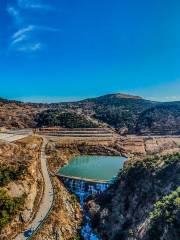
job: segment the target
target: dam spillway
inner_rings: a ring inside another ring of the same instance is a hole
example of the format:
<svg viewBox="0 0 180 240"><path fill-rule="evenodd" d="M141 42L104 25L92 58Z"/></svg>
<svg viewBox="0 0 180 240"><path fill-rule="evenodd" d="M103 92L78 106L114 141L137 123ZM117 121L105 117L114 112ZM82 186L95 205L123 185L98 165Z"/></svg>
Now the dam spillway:
<svg viewBox="0 0 180 240"><path fill-rule="evenodd" d="M81 237L85 240L100 240L100 238L94 234L91 227L89 215L84 207L85 201L87 198L88 197L96 194L100 194L106 190L109 186L112 181L97 181L97 182L93 180L92 181L88 180L89 181L82 179L74 178L70 177L62 176L59 175L60 180L62 181L68 190L78 196L80 203L81 209L83 213L84 217L84 224L81 230Z"/></svg>
<svg viewBox="0 0 180 240"><path fill-rule="evenodd" d="M96 194L99 194L106 190L108 188L111 181L96 181L92 180L92 181L84 179L72 178L64 176L59 175L60 180L61 180L70 192L74 193L78 196L80 200L81 206L84 204L84 200L89 196Z"/></svg>

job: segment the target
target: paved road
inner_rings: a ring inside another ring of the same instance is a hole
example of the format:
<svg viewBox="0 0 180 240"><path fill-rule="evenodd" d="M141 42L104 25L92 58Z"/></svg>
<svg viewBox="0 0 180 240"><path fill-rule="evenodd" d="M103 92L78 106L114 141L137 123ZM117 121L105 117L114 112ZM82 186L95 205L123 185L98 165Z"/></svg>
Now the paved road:
<svg viewBox="0 0 180 240"><path fill-rule="evenodd" d="M43 143L41 153L41 168L45 184L44 194L37 213L33 221L32 222L24 232L18 235L15 239L16 240L26 240L30 238L41 226L41 225L48 215L49 211L50 212L53 202L54 196L54 192L53 188L49 174L47 166L45 151L45 147L47 143L47 139L43 139Z"/></svg>
<svg viewBox="0 0 180 240"><path fill-rule="evenodd" d="M3 141L11 142L19 140L28 136L30 135L27 133L21 134L17 134L9 133L11 134L4 133L0 133L0 140L5 140Z"/></svg>

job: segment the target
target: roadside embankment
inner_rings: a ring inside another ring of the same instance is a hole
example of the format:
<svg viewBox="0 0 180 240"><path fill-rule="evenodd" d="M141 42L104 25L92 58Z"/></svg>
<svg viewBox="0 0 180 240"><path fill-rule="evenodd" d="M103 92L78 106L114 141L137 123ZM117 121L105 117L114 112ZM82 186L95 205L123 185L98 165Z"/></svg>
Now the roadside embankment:
<svg viewBox="0 0 180 240"><path fill-rule="evenodd" d="M5 223L1 227L0 235L0 239L12 239L15 235L23 230L32 220L37 210L41 197L43 190L43 180L41 174L39 162L42 141L41 137L31 136L12 143L10 143L3 141L0 142L0 172L1 170L0 189L6 190L6 194L10 197L12 201L21 201L21 205L19 209L13 214L6 210L9 217L3 218L2 214L0 221Z"/></svg>

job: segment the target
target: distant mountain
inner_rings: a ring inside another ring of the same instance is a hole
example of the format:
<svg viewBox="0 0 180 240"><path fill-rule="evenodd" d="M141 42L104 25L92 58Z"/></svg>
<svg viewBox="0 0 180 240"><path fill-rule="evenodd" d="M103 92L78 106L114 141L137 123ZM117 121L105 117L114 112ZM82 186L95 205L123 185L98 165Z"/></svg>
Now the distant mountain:
<svg viewBox="0 0 180 240"><path fill-rule="evenodd" d="M144 99L138 96L134 96L126 94L116 93L118 94L110 94L94 98L91 98L75 102L67 102L47 104L37 103L25 103L3 99L0 99L0 126L20 128L30 127L59 125L63 127L88 127L98 125L106 125L112 127L121 134L179 134L180 119L180 102L160 103Z"/></svg>
<svg viewBox="0 0 180 240"><path fill-rule="evenodd" d="M139 115L145 110L155 105L157 103L141 98L141 97L122 94L110 94L108 95L102 96L97 98L89 99L79 102L79 106L84 110L82 111L88 112L95 118L102 122L104 122L117 129L121 132L121 131L125 131L130 133L134 132Z"/></svg>

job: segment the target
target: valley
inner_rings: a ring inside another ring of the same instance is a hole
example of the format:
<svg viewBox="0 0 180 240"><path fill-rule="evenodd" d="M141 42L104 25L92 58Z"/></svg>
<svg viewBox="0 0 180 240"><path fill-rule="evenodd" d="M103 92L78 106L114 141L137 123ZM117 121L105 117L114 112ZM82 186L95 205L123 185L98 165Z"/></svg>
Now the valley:
<svg viewBox="0 0 180 240"><path fill-rule="evenodd" d="M79 239L92 240L96 239L101 240L127 240L154 240L154 236L158 236L158 240L165 234L165 240L178 240L178 227L179 202L173 204L174 212L169 214L174 214L171 224L163 218L157 217L154 212L158 206L158 202L164 198L173 199L175 193L178 199L179 193L178 189L180 176L179 168L180 160L179 109L179 103L175 103L175 109L170 107L164 118L164 110L159 103L151 103L138 97L131 97L127 95L111 95L106 97L101 97L95 100L91 99L75 103L45 104L28 104L28 108L31 113L26 123L21 124L21 116L15 110L13 117L6 122L1 117L0 148L0 192L0 198L3 204L0 214L0 238L4 240L8 239L17 240L74 240ZM126 112L132 101L136 101L137 106L132 105L133 111L143 102L147 110L143 110L133 124L137 122L136 126L132 132L128 119L116 120L116 125L94 115L98 108L110 104L115 114L117 109ZM149 113L152 111L162 111L162 115L158 113L161 119L156 119L156 115ZM17 106L22 112L26 104L19 102ZM5 101L5 105L9 104L16 108L17 102ZM155 221L161 222L161 228L155 228ZM10 202L15 207L7 208L6 201ZM20 124L13 128L12 120ZM148 125L151 117L152 123ZM6 108L7 112L12 108Z"/></svg>

